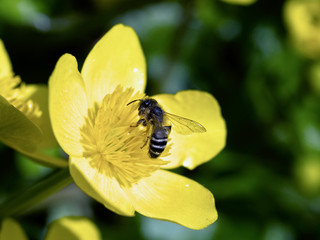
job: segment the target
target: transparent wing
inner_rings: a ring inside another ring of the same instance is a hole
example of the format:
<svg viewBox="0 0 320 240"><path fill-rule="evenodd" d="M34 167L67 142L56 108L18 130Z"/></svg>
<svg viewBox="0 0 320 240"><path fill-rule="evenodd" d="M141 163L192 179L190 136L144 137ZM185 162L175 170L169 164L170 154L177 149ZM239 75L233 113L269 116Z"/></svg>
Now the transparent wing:
<svg viewBox="0 0 320 240"><path fill-rule="evenodd" d="M206 129L199 123L190 119L184 118L173 114L167 113L165 113L165 115L170 122L171 122L174 129L174 130L180 134L185 135L187 135L195 133L201 133L206 132Z"/></svg>

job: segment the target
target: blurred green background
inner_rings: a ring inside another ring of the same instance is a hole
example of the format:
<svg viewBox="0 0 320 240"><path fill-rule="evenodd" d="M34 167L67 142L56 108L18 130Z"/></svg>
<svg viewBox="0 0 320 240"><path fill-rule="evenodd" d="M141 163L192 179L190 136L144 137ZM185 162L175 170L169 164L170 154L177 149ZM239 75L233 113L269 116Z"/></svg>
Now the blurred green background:
<svg viewBox="0 0 320 240"><path fill-rule="evenodd" d="M320 49L320 1L305 1L259 0L250 5L236 5L217 0L170 1L148 0L125 1L107 0L0 0L0 36L4 42L11 59L14 70L26 83L46 83L59 57L67 52L77 57L80 67L86 56L97 40L115 24L121 22L134 28L139 37L146 57L148 69L147 94L172 93L186 89L200 89L212 93L219 101L228 129L227 146L216 158L192 171L181 169L177 171L199 182L212 191L215 197L219 220L204 230L194 231L175 224L146 218L138 214L133 218L118 216L92 200L72 185L47 200L31 211L17 218L31 239L41 239L48 222L65 215L89 216L98 226L104 239L138 239L153 240L190 239L211 240L237 239L241 240L260 239L267 240L320 239ZM51 171L28 160L7 147L0 145L1 166L0 171L0 201L13 192L31 184Z"/></svg>

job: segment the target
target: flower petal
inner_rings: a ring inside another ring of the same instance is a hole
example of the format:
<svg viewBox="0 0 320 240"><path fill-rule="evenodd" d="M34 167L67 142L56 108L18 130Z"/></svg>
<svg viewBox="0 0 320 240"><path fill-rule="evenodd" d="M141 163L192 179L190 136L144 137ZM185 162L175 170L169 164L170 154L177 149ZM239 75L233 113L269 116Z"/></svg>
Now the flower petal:
<svg viewBox="0 0 320 240"><path fill-rule="evenodd" d="M40 84L27 84L26 87L25 95L26 101L31 100L39 105L39 107L42 113L40 118L35 118L34 121L36 125L40 127L40 128L43 133L44 137L40 143L39 142L38 148L42 149L46 148L57 147L58 145L57 141L53 133L49 116L48 95L48 88L46 85Z"/></svg>
<svg viewBox="0 0 320 240"><path fill-rule="evenodd" d="M206 188L192 180L168 171L160 170L155 172L149 177L142 179L129 190L132 202L136 211L148 217L171 221L192 229L201 229L206 227L212 223L217 219L217 213L213 196Z"/></svg>
<svg viewBox="0 0 320 240"><path fill-rule="evenodd" d="M211 159L221 151L225 145L226 139L226 128L224 120L221 114L219 105L212 95L208 93L194 90L180 91L176 95L164 94L154 96L167 112L193 120L198 122L206 128L207 132L203 133L195 133L191 135L181 135L177 133L173 127L170 136L173 144L170 150L170 155L162 158L165 160L170 162L164 168L174 168L182 165L190 169L192 169L201 164Z"/></svg>
<svg viewBox="0 0 320 240"><path fill-rule="evenodd" d="M67 167L68 163L67 159L52 156L47 153L48 149L57 148L59 146L55 137L53 133L51 122L49 117L48 100L48 88L46 85L36 84L30 84L25 86L25 93L24 91L26 101L31 100L39 105L39 107L42 113L40 118L34 118L34 123L40 128L43 133L43 137L42 141L38 145L36 151L32 153L23 151L20 152L41 164L52 167Z"/></svg>
<svg viewBox="0 0 320 240"><path fill-rule="evenodd" d="M97 240L101 239L101 236L99 230L92 221L86 218L82 217L63 217L51 223L47 232L45 239L48 240L64 239L75 240L86 240L88 239L93 240Z"/></svg>
<svg viewBox="0 0 320 240"><path fill-rule="evenodd" d="M20 240L26 240L28 239L25 233L19 223L14 220L10 218L7 218L2 221L2 223L0 235L0 239L3 240L9 239Z"/></svg>
<svg viewBox="0 0 320 240"><path fill-rule="evenodd" d="M116 86L120 84L124 87L132 87L143 92L146 84L146 65L144 55L141 48L138 37L132 28L119 24L114 27L101 38L90 52L84 63L81 73L84 79L88 95L90 106L95 102L101 102L104 97L107 93L112 93Z"/></svg>
<svg viewBox="0 0 320 240"><path fill-rule="evenodd" d="M77 61L71 54L65 54L58 61L49 81L49 109L52 126L55 135L59 143L67 154L77 156L81 156L82 152L82 146L80 143L81 136L80 135L80 127L84 125L85 121L85 117L87 114L87 102L83 80L77 68Z"/></svg>
<svg viewBox="0 0 320 240"><path fill-rule="evenodd" d="M13 76L13 74L11 62L7 52L3 43L1 39L0 40L0 78L5 77L9 77Z"/></svg>
<svg viewBox="0 0 320 240"><path fill-rule="evenodd" d="M0 141L11 147L16 150L21 151L34 152L36 149L38 144L41 140L43 136L39 128L31 121L21 112L10 104L7 100L0 95Z"/></svg>
<svg viewBox="0 0 320 240"><path fill-rule="evenodd" d="M70 173L78 187L83 190L86 194L90 196L99 202L105 205L105 207L121 215L130 216L134 215L134 209L130 201L125 193L121 188L119 184L116 179L106 175L105 172L101 172L95 167L91 166L88 159L82 158L74 158L72 157L69 159L70 163Z"/></svg>

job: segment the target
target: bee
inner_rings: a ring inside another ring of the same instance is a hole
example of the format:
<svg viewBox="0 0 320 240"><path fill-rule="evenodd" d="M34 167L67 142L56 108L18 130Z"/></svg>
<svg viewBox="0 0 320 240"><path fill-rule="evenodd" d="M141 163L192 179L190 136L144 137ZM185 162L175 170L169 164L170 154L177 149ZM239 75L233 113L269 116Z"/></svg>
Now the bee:
<svg viewBox="0 0 320 240"><path fill-rule="evenodd" d="M152 158L157 158L163 152L167 145L169 135L171 131L172 125L177 133L181 134L186 135L194 133L201 133L206 132L206 129L199 123L195 121L172 114L164 111L157 101L151 98L146 98L144 99L137 99L132 101L127 104L127 106L135 102L139 101L140 103L138 110L138 114L140 118L135 126L137 127L141 124L147 128L148 135L145 144L140 148L143 148L147 143L150 138L149 149L149 156ZM171 122L171 125L165 125L169 122Z"/></svg>

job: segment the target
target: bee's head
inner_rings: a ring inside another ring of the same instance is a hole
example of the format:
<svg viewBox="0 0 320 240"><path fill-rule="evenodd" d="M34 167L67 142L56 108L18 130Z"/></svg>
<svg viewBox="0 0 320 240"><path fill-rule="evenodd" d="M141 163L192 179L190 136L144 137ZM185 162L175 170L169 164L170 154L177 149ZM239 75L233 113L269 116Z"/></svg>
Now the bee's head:
<svg viewBox="0 0 320 240"><path fill-rule="evenodd" d="M144 99L137 99L132 101L127 104L127 106L137 101L140 101L139 111L141 109L144 109L152 107L158 106L158 105L157 101L151 98L148 98Z"/></svg>
<svg viewBox="0 0 320 240"><path fill-rule="evenodd" d="M148 108L156 106L157 104L156 100L150 98L139 100L141 101L140 108Z"/></svg>
<svg viewBox="0 0 320 240"><path fill-rule="evenodd" d="M149 110L155 107L159 105L158 104L157 101L151 98L146 98L144 99L137 99L132 101L127 104L128 105L137 101L140 101L140 105L138 109L139 113L139 115L144 115L149 113L151 111Z"/></svg>

